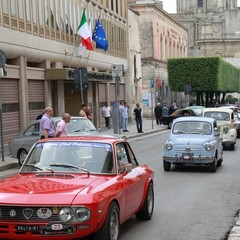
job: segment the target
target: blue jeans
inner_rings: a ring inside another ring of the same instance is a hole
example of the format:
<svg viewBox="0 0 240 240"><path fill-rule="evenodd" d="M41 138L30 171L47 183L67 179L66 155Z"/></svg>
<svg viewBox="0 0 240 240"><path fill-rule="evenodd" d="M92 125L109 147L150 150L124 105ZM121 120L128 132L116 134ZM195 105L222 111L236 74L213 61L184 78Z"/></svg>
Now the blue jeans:
<svg viewBox="0 0 240 240"><path fill-rule="evenodd" d="M123 130L127 130L128 118L121 118L121 127Z"/></svg>

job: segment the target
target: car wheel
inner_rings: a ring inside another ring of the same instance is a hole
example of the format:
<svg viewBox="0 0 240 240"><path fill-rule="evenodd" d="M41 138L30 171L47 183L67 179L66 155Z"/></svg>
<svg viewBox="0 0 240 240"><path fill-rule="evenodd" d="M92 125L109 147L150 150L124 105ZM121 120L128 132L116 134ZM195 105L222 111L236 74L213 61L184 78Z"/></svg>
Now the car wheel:
<svg viewBox="0 0 240 240"><path fill-rule="evenodd" d="M142 220L150 220L152 216L154 207L154 195L153 184L154 183L150 182L145 200L143 205L139 212L136 215L137 219Z"/></svg>
<svg viewBox="0 0 240 240"><path fill-rule="evenodd" d="M28 153L25 149L21 149L18 154L18 161L20 166L22 166L22 165L25 160Z"/></svg>
<svg viewBox="0 0 240 240"><path fill-rule="evenodd" d="M93 240L97 240L101 239L108 240L117 240L119 236L120 229L119 210L118 205L115 203L117 202L112 202L110 205L105 221L103 225L99 231L93 234Z"/></svg>
<svg viewBox="0 0 240 240"><path fill-rule="evenodd" d="M172 127L173 122L169 122L168 127L170 130Z"/></svg>
<svg viewBox="0 0 240 240"><path fill-rule="evenodd" d="M171 163L167 162L168 161L163 161L163 166L165 171L170 171L171 167Z"/></svg>
<svg viewBox="0 0 240 240"><path fill-rule="evenodd" d="M210 172L216 172L216 157L213 162L209 165L209 168Z"/></svg>
<svg viewBox="0 0 240 240"><path fill-rule="evenodd" d="M235 146L236 145L232 144L231 143L230 150L234 150Z"/></svg>
<svg viewBox="0 0 240 240"><path fill-rule="evenodd" d="M219 168L222 164L222 161L224 160L220 159L219 159L217 163L217 165Z"/></svg>

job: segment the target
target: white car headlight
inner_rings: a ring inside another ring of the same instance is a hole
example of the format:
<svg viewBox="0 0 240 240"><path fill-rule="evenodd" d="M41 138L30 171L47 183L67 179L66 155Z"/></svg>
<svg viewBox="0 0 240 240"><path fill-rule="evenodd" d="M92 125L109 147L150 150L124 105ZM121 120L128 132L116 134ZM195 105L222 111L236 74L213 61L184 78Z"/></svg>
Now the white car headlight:
<svg viewBox="0 0 240 240"><path fill-rule="evenodd" d="M224 133L227 133L228 131L228 127L226 126L225 125L223 129Z"/></svg>
<svg viewBox="0 0 240 240"><path fill-rule="evenodd" d="M59 212L59 218L62 220L60 221L67 222L71 221L74 216L74 214L71 208L65 207L66 208L61 208Z"/></svg>
<svg viewBox="0 0 240 240"><path fill-rule="evenodd" d="M75 212L75 217L77 221L82 222L88 221L90 219L91 213L89 209L84 207L80 207L82 208L78 208Z"/></svg>
<svg viewBox="0 0 240 240"><path fill-rule="evenodd" d="M165 146L166 150L172 150L173 146L171 143L167 143Z"/></svg>
<svg viewBox="0 0 240 240"><path fill-rule="evenodd" d="M210 144L206 144L205 147L206 151L211 151L212 149L212 145Z"/></svg>

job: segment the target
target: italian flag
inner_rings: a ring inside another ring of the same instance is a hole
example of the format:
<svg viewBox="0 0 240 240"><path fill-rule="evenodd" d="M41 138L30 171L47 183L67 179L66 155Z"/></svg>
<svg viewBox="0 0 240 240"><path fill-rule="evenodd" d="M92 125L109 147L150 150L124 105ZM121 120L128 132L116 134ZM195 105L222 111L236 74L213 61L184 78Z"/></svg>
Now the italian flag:
<svg viewBox="0 0 240 240"><path fill-rule="evenodd" d="M82 42L81 40L82 45L86 47L86 49L91 50L93 50L92 39L91 33L89 28L86 16L86 9L84 9L83 12L80 24L78 28L78 33L82 38Z"/></svg>

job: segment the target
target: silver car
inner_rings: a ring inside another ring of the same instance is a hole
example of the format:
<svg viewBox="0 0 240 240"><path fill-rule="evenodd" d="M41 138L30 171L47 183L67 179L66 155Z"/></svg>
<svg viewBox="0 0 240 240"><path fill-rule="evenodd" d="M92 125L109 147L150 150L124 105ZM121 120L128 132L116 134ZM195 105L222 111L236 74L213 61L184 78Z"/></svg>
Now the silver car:
<svg viewBox="0 0 240 240"><path fill-rule="evenodd" d="M10 156L14 158L17 158L20 166L21 166L33 144L34 143L39 139L40 135L39 128L40 124L40 120L36 120L23 129L17 136L10 141L9 146ZM68 124L67 122L68 133L70 136L89 135L100 135L100 133L89 119L84 117L76 117L72 116L71 120ZM60 120L63 118L59 117L52 117L52 121L55 128Z"/></svg>

